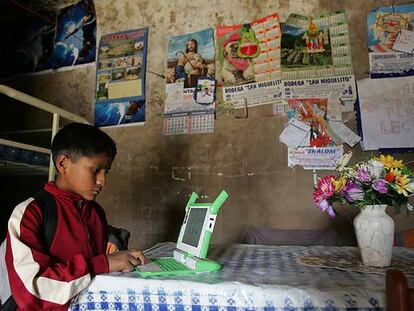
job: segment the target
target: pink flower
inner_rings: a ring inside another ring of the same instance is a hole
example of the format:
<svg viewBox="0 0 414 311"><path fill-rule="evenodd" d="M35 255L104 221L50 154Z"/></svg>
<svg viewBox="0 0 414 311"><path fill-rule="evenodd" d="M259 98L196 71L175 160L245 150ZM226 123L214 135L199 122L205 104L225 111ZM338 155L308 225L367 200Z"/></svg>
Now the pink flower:
<svg viewBox="0 0 414 311"><path fill-rule="evenodd" d="M326 176L324 177L319 179L317 186L313 194L313 198L315 206L319 208L319 203L323 200L329 199L329 198L333 196L334 192L334 187L333 182L334 176Z"/></svg>

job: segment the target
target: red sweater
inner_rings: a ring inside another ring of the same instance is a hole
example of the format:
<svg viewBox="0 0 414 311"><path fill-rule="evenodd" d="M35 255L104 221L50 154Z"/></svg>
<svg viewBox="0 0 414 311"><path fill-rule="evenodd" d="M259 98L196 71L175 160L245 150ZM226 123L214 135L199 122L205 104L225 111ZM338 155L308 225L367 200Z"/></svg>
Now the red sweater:
<svg viewBox="0 0 414 311"><path fill-rule="evenodd" d="M85 200L79 195L59 189L54 183L50 182L43 187L56 198L57 210L57 220L56 231L49 249L45 249L41 242L39 232L42 228L42 214L37 202L31 198L19 204L14 210L9 220L7 237L6 262L12 294L20 310L67 310L71 299L90 284L91 278L95 275L109 272L108 262L105 254L106 246L106 229L96 209L103 209L95 202Z"/></svg>

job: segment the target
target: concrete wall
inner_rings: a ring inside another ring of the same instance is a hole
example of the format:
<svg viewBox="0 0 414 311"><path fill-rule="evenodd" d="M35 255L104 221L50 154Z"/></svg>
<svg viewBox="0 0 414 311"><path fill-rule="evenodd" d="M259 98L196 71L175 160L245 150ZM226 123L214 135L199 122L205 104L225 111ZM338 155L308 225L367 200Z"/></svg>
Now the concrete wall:
<svg viewBox="0 0 414 311"><path fill-rule="evenodd" d="M218 117L214 134L167 137L162 136L162 121L165 93L165 84L163 79L147 73L147 119L146 126L110 129L105 131L117 142L119 154L113 165L108 185L98 200L106 209L111 224L128 228L132 233L131 246L143 248L160 241L176 239L183 214L183 207L191 192L196 191L209 202L223 189L227 190L230 196L217 220L213 243L242 242L247 229L252 226L271 227L282 229L320 229L332 226L353 234L345 216L333 220L312 206L312 173L299 168L287 168L286 146L277 141L286 120L280 117L266 117L269 107L250 110L248 119L242 119ZM242 1L218 0L203 1L163 0L95 0L98 25L98 35L150 26L148 68L154 72L163 73L166 69L168 36L190 32L225 24L242 23L278 12L282 23L290 13L310 15L332 10L345 9L350 22L350 32L355 76L360 80L368 69L366 15L374 7L391 4L392 0L341 0L246 0ZM93 120L93 91L95 79L95 66L86 66L72 71L18 78L11 83L21 89ZM172 167L185 167L177 170L175 174L186 181L173 180ZM400 227L408 226L411 220L404 218L398 221ZM191 168L191 179L186 168ZM357 156L362 152L356 147ZM414 159L409 154L405 159Z"/></svg>

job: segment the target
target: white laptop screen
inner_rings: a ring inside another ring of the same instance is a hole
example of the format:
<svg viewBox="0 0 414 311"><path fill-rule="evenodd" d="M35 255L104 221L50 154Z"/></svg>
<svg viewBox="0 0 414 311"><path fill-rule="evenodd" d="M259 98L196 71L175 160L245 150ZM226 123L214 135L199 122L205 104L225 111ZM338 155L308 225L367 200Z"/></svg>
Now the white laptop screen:
<svg viewBox="0 0 414 311"><path fill-rule="evenodd" d="M206 215L208 211L208 207L204 208L190 208L189 216L186 223L186 227L182 239L182 243L190 245L196 248L198 248L200 242L200 238L202 234Z"/></svg>

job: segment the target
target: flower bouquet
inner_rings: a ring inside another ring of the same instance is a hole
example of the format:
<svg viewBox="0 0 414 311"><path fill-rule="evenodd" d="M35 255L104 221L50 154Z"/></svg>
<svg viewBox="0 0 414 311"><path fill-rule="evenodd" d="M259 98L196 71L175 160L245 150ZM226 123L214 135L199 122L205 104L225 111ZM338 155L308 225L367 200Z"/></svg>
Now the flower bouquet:
<svg viewBox="0 0 414 311"><path fill-rule="evenodd" d="M361 212L355 217L353 222L356 236L363 264L376 267L384 267L389 266L391 262L394 232L394 220L386 214L386 206L393 206L398 212L402 204L407 204L408 210L413 209L408 202L408 197L414 194L414 173L404 165L401 160L397 160L389 155L381 155L364 162L360 162L352 166L347 166L352 154L348 152L339 161L336 168L337 176L327 176L319 179L317 186L313 194L314 205L334 218L335 214L333 206L334 201L347 205L355 205L361 208Z"/></svg>
<svg viewBox="0 0 414 311"><path fill-rule="evenodd" d="M398 213L402 204L407 204L408 209L412 211L412 207L408 202L408 197L414 194L414 175L412 171L403 164L402 160L397 160L393 157L389 155L382 155L373 158L366 162L360 162L352 166L347 166L352 154L351 151L342 157L338 162L336 168L337 176L330 175L319 179L316 188L313 193L313 197L314 205L322 211L328 213L331 217L335 217L335 211L332 203L339 202L346 205L355 205L359 207L363 207L369 205L385 205L394 207Z"/></svg>

